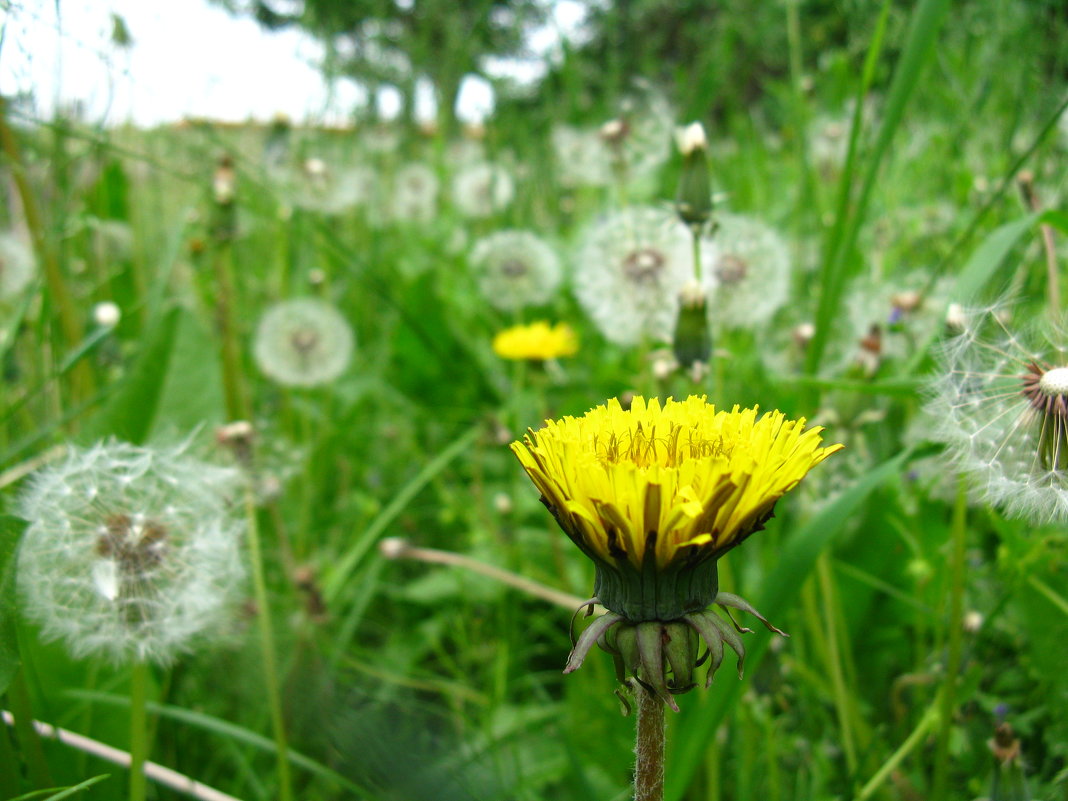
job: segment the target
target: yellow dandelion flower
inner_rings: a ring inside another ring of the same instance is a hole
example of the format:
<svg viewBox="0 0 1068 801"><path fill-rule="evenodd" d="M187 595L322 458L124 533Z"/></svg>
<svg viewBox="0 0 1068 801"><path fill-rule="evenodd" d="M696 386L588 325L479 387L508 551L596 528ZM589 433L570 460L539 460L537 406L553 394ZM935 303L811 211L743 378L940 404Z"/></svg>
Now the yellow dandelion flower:
<svg viewBox="0 0 1068 801"><path fill-rule="evenodd" d="M578 349L578 340L572 328L567 323L559 323L551 327L547 321L538 321L528 325L520 325L501 331L495 336L492 344L494 352L502 358L516 360L545 360L574 355Z"/></svg>
<svg viewBox="0 0 1068 801"><path fill-rule="evenodd" d="M635 398L627 411L614 399L578 417L546 422L545 427L511 446L563 530L598 566L597 596L606 607L627 616L649 614L666 620L706 606L715 599L716 588L704 588L690 581L679 582L683 597L643 597L638 611L626 587L631 576L672 574L674 582L704 565L713 566L694 578L714 581L714 560L762 527L771 516L775 503L814 467L843 446L821 447L821 428L804 429L805 420L789 420L778 410L759 416L756 408L719 411L702 397L692 396L682 401ZM620 584L612 574L626 576Z"/></svg>
<svg viewBox="0 0 1068 801"><path fill-rule="evenodd" d="M760 529L772 515L775 503L811 470L843 445L822 446L821 428L805 429L805 419L789 420L778 410L759 416L757 408L717 410L701 395L681 401L635 398L626 411L615 398L581 416L550 421L511 446L561 528L596 565L595 587L587 615L598 601L609 611L587 627L575 643L564 672L578 670L594 642L613 656L619 681L629 675L677 711L673 696L692 690L701 647L708 648L707 686L718 668L728 645L737 655L740 675L745 652L738 630L707 608L712 604L752 613L771 630L783 635L740 596L719 592L717 565L719 557Z"/></svg>

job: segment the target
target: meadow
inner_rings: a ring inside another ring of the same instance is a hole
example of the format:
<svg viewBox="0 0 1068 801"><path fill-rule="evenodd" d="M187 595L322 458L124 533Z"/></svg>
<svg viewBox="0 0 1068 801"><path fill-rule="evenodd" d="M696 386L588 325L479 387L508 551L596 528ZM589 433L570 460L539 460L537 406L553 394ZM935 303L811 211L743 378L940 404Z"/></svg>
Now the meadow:
<svg viewBox="0 0 1068 801"><path fill-rule="evenodd" d="M928 0L907 8L886 2L840 47L817 48L795 11L782 14L792 68L711 114L713 82L689 75L628 80L619 92L591 98L566 71L551 101L514 104L463 130L369 119L334 130L282 119L233 126L202 119L148 130L47 119L4 99L0 261L0 702L0 798L175 798L566 801L632 798L635 685L619 685L610 655L594 647L580 670L562 674L594 582L594 565L563 534L509 446L546 420L581 415L610 399L705 397L719 409L758 407L823 427L823 444L844 444L776 505L764 528L718 562L720 589L743 596L789 638L749 621L742 678L730 649L710 686L670 697L663 799L678 801L1068 799L1068 395L1063 266L1068 255L1068 51L1052 64L1032 58L1039 4L977 3L961 9ZM56 742L34 719L169 768L200 786L133 783L93 745ZM686 225L678 207L709 201L709 221ZM696 275L700 304L679 298ZM500 334L542 320L555 328Z"/></svg>

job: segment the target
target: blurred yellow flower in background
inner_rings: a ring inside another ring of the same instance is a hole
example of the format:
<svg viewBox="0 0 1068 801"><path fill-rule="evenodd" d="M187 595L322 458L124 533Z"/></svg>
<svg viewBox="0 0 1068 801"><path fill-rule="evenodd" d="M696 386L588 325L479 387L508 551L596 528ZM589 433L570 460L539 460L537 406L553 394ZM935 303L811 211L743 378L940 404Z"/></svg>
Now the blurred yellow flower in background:
<svg viewBox="0 0 1068 801"><path fill-rule="evenodd" d="M495 336L492 344L494 352L501 358L515 360L536 360L541 361L574 355L578 349L578 339L573 329L566 323L559 323L551 327L547 321L538 321L528 325L519 325L503 330Z"/></svg>

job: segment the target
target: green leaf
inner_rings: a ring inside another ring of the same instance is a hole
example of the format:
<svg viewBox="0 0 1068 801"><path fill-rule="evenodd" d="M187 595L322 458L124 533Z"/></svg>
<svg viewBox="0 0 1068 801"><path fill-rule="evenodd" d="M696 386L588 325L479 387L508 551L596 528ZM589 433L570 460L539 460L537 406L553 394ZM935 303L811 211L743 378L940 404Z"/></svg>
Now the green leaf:
<svg viewBox="0 0 1068 801"><path fill-rule="evenodd" d="M780 619L795 601L806 578L813 568L820 553L828 547L871 492L900 474L912 451L905 451L878 466L832 502L786 542L777 568L763 582L755 607L770 620ZM665 801L680 801L702 760L708 744L714 741L715 733L724 719L738 701L744 687L743 682L730 682L721 678L714 683L711 693L700 696L699 709L684 710L675 727L666 775ZM746 668L752 673L756 671L771 642L770 636L761 636L746 652Z"/></svg>
<svg viewBox="0 0 1068 801"><path fill-rule="evenodd" d="M151 432L155 434L176 431L183 434L205 423L223 423L226 419L217 346L199 320L187 311L180 310L176 324L172 351L162 386Z"/></svg>
<svg viewBox="0 0 1068 801"><path fill-rule="evenodd" d="M147 706L153 714L182 722L194 727L232 740L264 752L273 753L275 749L274 741L244 727L209 715L175 706L149 702ZM360 797L365 794L365 790L329 767L290 748L286 753L290 763L320 777L334 782ZM128 697L93 691L71 690L66 695L100 704L122 707L128 707L130 702Z"/></svg>
<svg viewBox="0 0 1068 801"><path fill-rule="evenodd" d="M1042 214L1039 221L1044 224L1047 224L1057 229L1063 234L1068 235L1068 212L1060 210L1049 210Z"/></svg>
<svg viewBox="0 0 1068 801"><path fill-rule="evenodd" d="M336 601L359 562L379 537L420 491L462 453L468 450L484 427L479 423L469 429L425 465L421 471L394 495L392 500L359 536L348 550L335 563L334 567L323 583L324 594L328 603Z"/></svg>
<svg viewBox="0 0 1068 801"><path fill-rule="evenodd" d="M52 788L34 791L17 797L10 801L58 801L72 796L106 779L110 778L110 774L102 774L65 788Z"/></svg>
<svg viewBox="0 0 1068 801"><path fill-rule="evenodd" d="M876 141L866 161L867 167L859 193L847 222L841 216L848 213L844 203L839 209L839 220L835 228L839 235L831 245L820 274L816 333L809 345L805 372L817 373L821 358L836 319L848 279L858 270L861 262L851 265L848 259L855 247L858 233L866 217L871 196L884 158L903 117L905 109L923 73L927 61L935 51L934 44L949 10L949 0L923 0L913 10L907 37L900 57L895 68Z"/></svg>
<svg viewBox="0 0 1068 801"><path fill-rule="evenodd" d="M962 302L973 299L992 277L1018 239L1033 228L1039 215L1031 214L1000 226L987 236L972 254L959 275L954 290L954 297Z"/></svg>
<svg viewBox="0 0 1068 801"><path fill-rule="evenodd" d="M0 696L5 692L20 662L16 631L16 620L17 612L15 578L15 555L18 541L27 524L20 518L5 515L0 517Z"/></svg>

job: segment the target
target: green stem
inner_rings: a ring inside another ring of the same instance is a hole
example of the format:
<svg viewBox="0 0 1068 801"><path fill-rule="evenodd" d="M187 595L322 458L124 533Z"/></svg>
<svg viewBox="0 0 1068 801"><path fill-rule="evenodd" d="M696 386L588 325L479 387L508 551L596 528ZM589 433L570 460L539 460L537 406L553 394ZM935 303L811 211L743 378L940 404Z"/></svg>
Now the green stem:
<svg viewBox="0 0 1068 801"><path fill-rule="evenodd" d="M720 790L721 780L719 743L714 740L708 746L705 759L706 773L706 784L705 797L707 801L721 801L721 794Z"/></svg>
<svg viewBox="0 0 1068 801"><path fill-rule="evenodd" d="M214 260L216 284L216 322L220 338L224 393L228 418L232 420L247 420L250 416L250 409L241 374L239 351L233 313L235 297L233 275L232 250L229 242L220 242Z"/></svg>
<svg viewBox="0 0 1068 801"><path fill-rule="evenodd" d="M14 722L14 728L31 783L37 790L55 786L51 776L40 737L34 725L30 697L23 666L20 666L16 671L9 686L7 696Z"/></svg>
<svg viewBox="0 0 1068 801"><path fill-rule="evenodd" d="M13 799L20 795L20 769L18 765L8 731L8 727L0 719L0 799Z"/></svg>
<svg viewBox="0 0 1068 801"><path fill-rule="evenodd" d="M694 279L700 287L702 280L701 243L701 225L691 225L692 241L692 248L694 267Z"/></svg>
<svg viewBox="0 0 1068 801"><path fill-rule="evenodd" d="M817 569L820 586L823 595L826 623L826 660L830 674L834 693L835 707L842 738L842 743L848 769L851 775L856 774L858 764L857 759L856 736L854 731L849 694L846 685L837 628L833 619L833 607L834 593L832 584L829 558L825 552L817 560Z"/></svg>
<svg viewBox="0 0 1068 801"><path fill-rule="evenodd" d="M144 768L148 753L147 708L147 699L149 679L149 665L143 661L135 661L131 670L130 701L130 756L129 797L130 801L143 801L146 797L147 783Z"/></svg>
<svg viewBox="0 0 1068 801"><path fill-rule="evenodd" d="M963 612L966 535L967 492L964 479L958 480L958 487L951 528L951 541L948 631L948 652L944 686L941 696L940 723L935 756L932 801L944 801L947 797L949 765L949 741L956 698L957 681L962 661Z"/></svg>
<svg viewBox="0 0 1068 801"><path fill-rule="evenodd" d="M636 761L634 787L634 801L662 801L664 793L664 765L665 735L664 704L659 697L639 686L636 692L638 698L636 722Z"/></svg>
<svg viewBox="0 0 1068 801"><path fill-rule="evenodd" d="M912 750L922 743L939 719L937 699L926 711L918 726L863 787L858 794L854 797L854 801L865 801L872 796L889 777Z"/></svg>
<svg viewBox="0 0 1068 801"><path fill-rule="evenodd" d="M1030 575L1027 580L1028 585L1029 584L1066 615L1068 615L1068 601L1062 596L1057 593L1045 583L1036 577Z"/></svg>
<svg viewBox="0 0 1068 801"><path fill-rule="evenodd" d="M255 601L259 611L258 622L268 702L276 749L280 801L293 801L292 786L288 756L288 749L281 704L273 638L273 631L263 566L263 560L253 495L251 489L246 489L245 502L248 530L249 545L252 567Z"/></svg>

